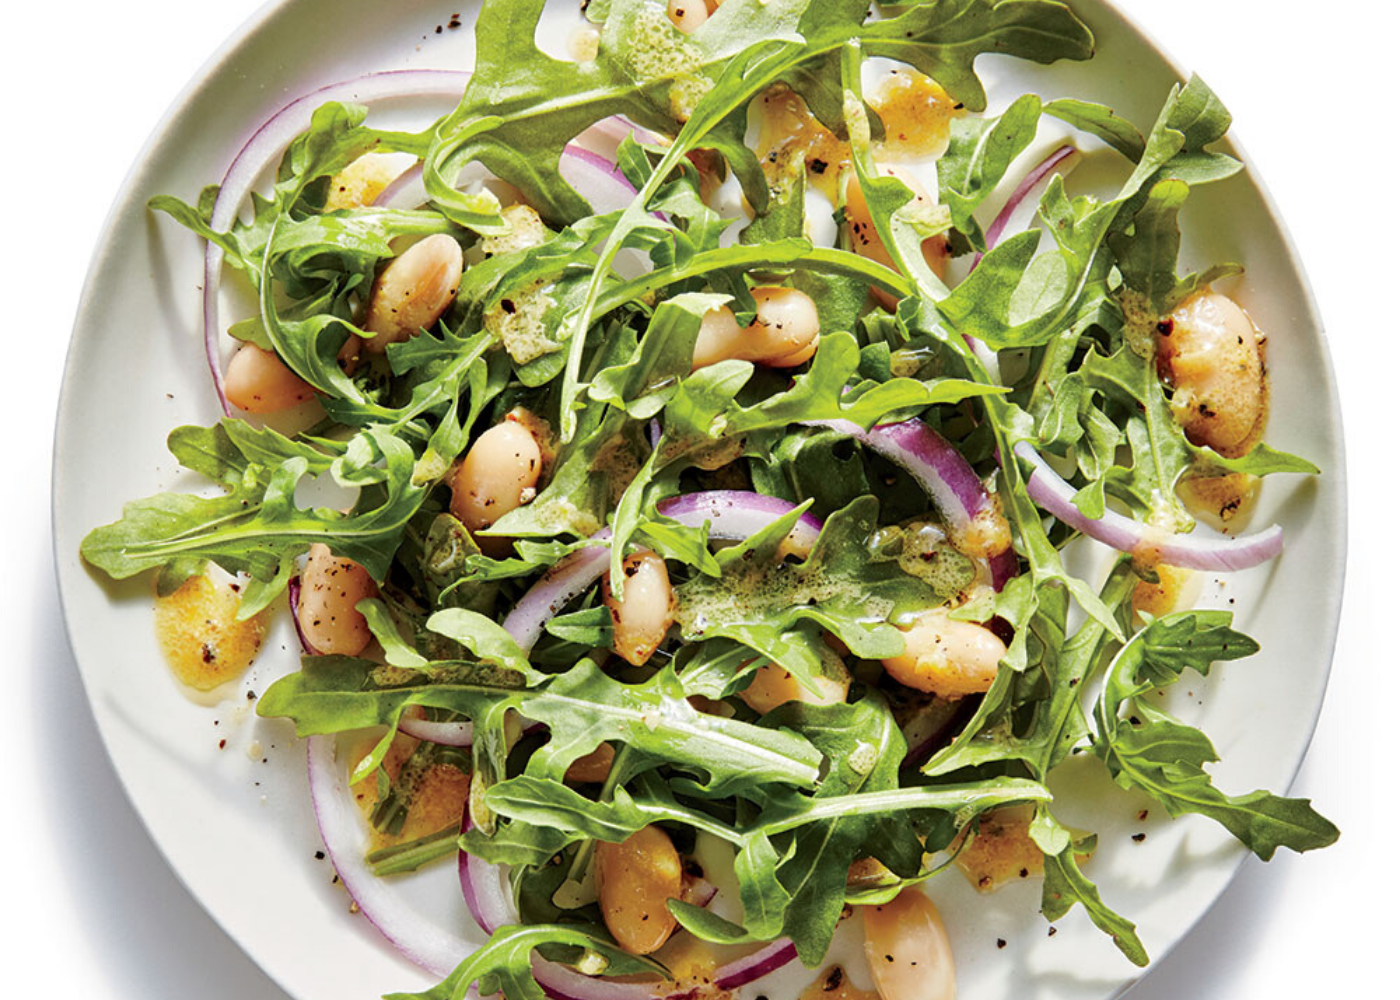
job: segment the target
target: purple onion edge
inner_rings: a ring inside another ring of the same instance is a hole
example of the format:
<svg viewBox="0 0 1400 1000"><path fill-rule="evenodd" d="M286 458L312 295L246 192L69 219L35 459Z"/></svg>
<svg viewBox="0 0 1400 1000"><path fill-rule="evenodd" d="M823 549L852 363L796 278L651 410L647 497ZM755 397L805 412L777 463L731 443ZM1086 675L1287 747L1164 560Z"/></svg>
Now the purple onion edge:
<svg viewBox="0 0 1400 1000"><path fill-rule="evenodd" d="M328 84L301 95L285 104L262 122L239 148L224 174L221 191L225 189L244 157L263 135L275 126L281 118L319 95L324 95L352 85L403 75L418 78L440 75L462 80L464 84L471 74L460 71L435 69L396 69L367 74L351 79ZM202 309L206 358L217 397L225 416L234 416L233 407L227 398L218 345L218 293L224 252L216 245L208 242L205 257L205 277L202 299ZM235 220L247 191L240 193L232 214ZM216 212L219 206L217 198L214 207ZM413 96L409 92L402 96Z"/></svg>
<svg viewBox="0 0 1400 1000"><path fill-rule="evenodd" d="M744 964L750 957L737 960L732 965L740 966L725 975L716 977L713 985L722 990L735 989L755 981L788 964L797 958L796 945L789 939L783 947L776 949L751 965Z"/></svg>
<svg viewBox="0 0 1400 1000"><path fill-rule="evenodd" d="M317 656L322 655L309 641L302 629L299 618L299 599L301 591L300 575L290 577L288 584L288 601L295 632L305 654L311 656Z"/></svg>
<svg viewBox="0 0 1400 1000"><path fill-rule="evenodd" d="M879 435L929 469L957 499L963 510L959 512L946 512L953 516L961 512L969 520L984 510L990 501L984 485L960 451L945 438L922 420L915 418L895 424L877 425L869 434Z"/></svg>
<svg viewBox="0 0 1400 1000"><path fill-rule="evenodd" d="M605 174L613 181L630 192L634 197L637 193L637 189L627 178L618 164L598 153L578 145L571 143L565 146L562 155L571 157ZM666 215L659 211L652 211L652 215L663 222L667 221Z"/></svg>
<svg viewBox="0 0 1400 1000"><path fill-rule="evenodd" d="M733 508L745 508L765 513L772 513L782 516L797 506L781 498L751 491L733 490L715 490L685 494L658 503L658 512L670 517L695 512L701 512L721 506ZM823 521L807 510L798 518L798 524L818 532L823 529Z"/></svg>
<svg viewBox="0 0 1400 1000"><path fill-rule="evenodd" d="M988 252L998 243L1012 215L1033 189L1052 171L1067 158L1078 151L1075 146L1068 144L1059 147L1029 171L1013 191L1003 208L988 228L985 239ZM978 254L977 261L980 261L982 255Z"/></svg>

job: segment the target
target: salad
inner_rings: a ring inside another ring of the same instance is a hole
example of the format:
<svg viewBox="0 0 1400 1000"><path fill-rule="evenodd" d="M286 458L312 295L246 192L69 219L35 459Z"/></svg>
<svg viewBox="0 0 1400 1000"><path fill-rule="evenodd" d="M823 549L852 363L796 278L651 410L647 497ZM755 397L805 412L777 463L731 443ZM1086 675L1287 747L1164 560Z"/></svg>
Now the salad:
<svg viewBox="0 0 1400 1000"><path fill-rule="evenodd" d="M1229 261L1181 276L1178 215L1194 187L1230 178L1241 164L1217 148L1231 118L1199 78L1172 89L1146 131L1097 102L1027 93L993 114L973 63L985 52L1043 63L1090 58L1094 37L1067 5L1049 0L928 0L875 10L858 0L590 0L563 61L535 44L546 0L484 0L473 69L377 73L305 95L272 116L194 204L163 194L150 204L207 240L203 336L223 420L171 431L170 452L218 489L138 499L82 542L85 561L114 578L153 577L161 644L181 681L214 692L244 671L288 606L306 655L258 699L260 716L287 719L306 740L313 802L326 848L356 907L404 954L442 979L423 999L723 997L795 961L821 971L839 923L860 921L871 980L883 1000L945 1000L956 995L955 956L924 882L958 866L982 889L1039 876L1047 921L1080 905L1134 965L1149 961L1133 924L1092 883L1094 834L1062 823L1047 780L1073 754L1096 756L1121 787L1219 822L1260 858L1330 845L1339 833L1304 800L1219 790L1204 767L1218 758L1208 737L1168 712L1159 694L1186 675L1257 651L1224 610L1189 610L1192 573L1241 571L1280 556L1281 528L1239 534L1263 476L1319 470L1262 442L1269 407L1264 332L1215 284L1243 270ZM394 877L453 857L467 910L490 939L478 948L405 906ZM418 133L367 125L370 104L412 94L457 102ZM1072 173L1085 154L1114 162L1116 189L1079 193ZM217 294L224 279L251 292L256 308L225 328ZM1103 572L1071 572L1068 547L1112 553ZM340 489L342 502L311 505L314 490ZM824 991L844 986L837 966L821 973ZM1071 136L1041 155L1043 130Z"/></svg>

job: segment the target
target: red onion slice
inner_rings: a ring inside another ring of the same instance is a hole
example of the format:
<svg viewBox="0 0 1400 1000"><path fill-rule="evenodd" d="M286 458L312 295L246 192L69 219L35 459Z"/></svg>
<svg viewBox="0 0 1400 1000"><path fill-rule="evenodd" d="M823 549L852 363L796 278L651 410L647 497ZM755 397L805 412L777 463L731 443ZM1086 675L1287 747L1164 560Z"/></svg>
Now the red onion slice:
<svg viewBox="0 0 1400 1000"><path fill-rule="evenodd" d="M575 144L570 144L565 147L559 163L560 175L592 208L595 213L607 213L621 211L627 208L635 198L637 191L614 162L596 152ZM648 254L637 248L626 247L617 252L611 268L624 279L636 278L652 270L654 266ZM666 217L662 212L652 212L653 216L665 223Z"/></svg>
<svg viewBox="0 0 1400 1000"><path fill-rule="evenodd" d="M624 210L631 204L637 192L616 164L599 154L581 146L571 144L566 146L559 162L559 173L593 208L597 214Z"/></svg>
<svg viewBox="0 0 1400 1000"><path fill-rule="evenodd" d="M637 142L648 145L660 145L669 141L648 130L634 124L623 115L615 115L598 121L574 138L572 144L580 146L606 157L615 158L617 149L627 136L631 135Z"/></svg>
<svg viewBox="0 0 1400 1000"><path fill-rule="evenodd" d="M1019 574L1019 561L1014 548L1009 547L988 560L991 581L991 585L994 591L999 592L1003 589L1008 581Z"/></svg>
<svg viewBox="0 0 1400 1000"><path fill-rule="evenodd" d="M1141 555L1169 565L1198 570L1226 572L1251 568L1280 555L1283 547L1283 529L1275 524L1258 533L1231 539L1217 535L1157 536L1147 526L1113 510L1106 510L1103 517L1094 520L1083 514L1073 502L1074 488L1056 473L1028 443L1023 441L1014 446L1016 455L1034 468L1027 482L1027 491L1035 502L1065 524L1119 551Z"/></svg>
<svg viewBox="0 0 1400 1000"><path fill-rule="evenodd" d="M1008 230L1015 232L1023 231L1031 226L1042 196L1056 173L1067 174L1075 168L1082 157L1075 147L1066 145L1056 149L1030 171L1015 188L1003 208L986 231L985 238L987 250L991 250ZM986 344L976 337L965 336L965 341L994 380L1000 382L999 357ZM974 256L971 267L975 268L985 254L979 252Z"/></svg>
<svg viewBox="0 0 1400 1000"><path fill-rule="evenodd" d="M753 982L790 963L798 956L795 945L789 938L780 938L751 954L727 964L716 971L713 985L722 990L732 990Z"/></svg>
<svg viewBox="0 0 1400 1000"><path fill-rule="evenodd" d="M472 942L443 928L406 906L390 883L373 873L364 861L364 824L349 788L347 769L337 765L334 736L318 735L307 738L308 777L316 821L328 856L347 892L369 922L407 959L443 979L476 947Z"/></svg>
<svg viewBox="0 0 1400 1000"><path fill-rule="evenodd" d="M1038 208L1040 200L1056 173L1066 174L1072 171L1082 157L1078 150L1069 144L1056 149L1029 171L1013 191L1004 207L986 231L985 240L989 252L1009 229L1018 232L1028 228ZM980 260L982 255L978 254L976 260ZM1013 230L1012 222L1017 223ZM1022 211L1023 206L1028 210Z"/></svg>
<svg viewBox="0 0 1400 1000"><path fill-rule="evenodd" d="M668 994L660 994L650 985L638 983L622 983L589 977L563 966L547 963L535 957L534 966L535 977L551 1000L670 1000L687 1000L697 995L694 989L686 989ZM781 938L718 969L713 979L714 986L720 990L733 990L758 980L795 960L797 956L796 947L789 938Z"/></svg>
<svg viewBox="0 0 1400 1000"><path fill-rule="evenodd" d="M607 979L590 977L564 965L547 962L535 954L532 958L532 969L536 980L550 1000L686 1000L693 995L689 990L673 995L658 993L656 988L646 983L625 983ZM658 987L667 984L657 983Z"/></svg>
<svg viewBox="0 0 1400 1000"><path fill-rule="evenodd" d="M389 183L374 200L373 204L377 207L402 210L418 209L429 201L423 178L423 167L421 161L406 170Z"/></svg>
<svg viewBox="0 0 1400 1000"><path fill-rule="evenodd" d="M498 927L518 922L519 916L506 885L506 867L487 863L463 850L458 851L458 874L464 900L471 915L484 932L491 935ZM564 966L546 962L537 956L532 956L534 976L548 996L562 1000L656 1000L658 994L652 986L645 984L623 984L590 977ZM471 828L469 807L464 810L461 829L463 833Z"/></svg>
<svg viewBox="0 0 1400 1000"><path fill-rule="evenodd" d="M292 576L288 583L288 597L292 620L296 635L305 655L317 656L322 654L310 643L301 627L299 616L299 601L301 590L300 580L299 576Z"/></svg>
<svg viewBox="0 0 1400 1000"><path fill-rule="evenodd" d="M505 884L505 867L490 864L459 848L458 857L458 875L463 898L474 920L485 933L491 934L500 927L518 921L518 915ZM464 808L460 831L465 834L471 827L469 802Z"/></svg>
<svg viewBox="0 0 1400 1000"><path fill-rule="evenodd" d="M718 894L718 888L707 881L699 879L690 887L689 894L692 898L688 901L697 907L706 908L712 902Z"/></svg>
<svg viewBox="0 0 1400 1000"><path fill-rule="evenodd" d="M584 592L606 572L610 561L609 541L612 530L605 528L591 536L594 544L575 551L553 567L530 588L503 622L503 627L528 654L538 640L547 621L559 613L568 602ZM710 538L735 541L744 540L793 509L794 505L778 498L742 491L707 491L688 494L667 500L658 505L658 512L693 528L710 521ZM821 530L821 521L809 514L804 514L792 530L791 545L798 553L810 550Z"/></svg>
<svg viewBox="0 0 1400 1000"><path fill-rule="evenodd" d="M459 97L470 75L466 72L443 70L398 70L372 74L324 86L290 102L261 125L246 142L227 169L211 212L210 227L219 233L229 230L259 174L273 157L281 153L290 142L308 127L313 111L322 104L337 101L368 103L397 97L420 96ZM206 357L220 403L226 415L234 415L226 396L220 359L218 293L224 251L212 243L206 246L203 293L203 314Z"/></svg>
<svg viewBox="0 0 1400 1000"><path fill-rule="evenodd" d="M849 436L902 468L918 481L955 535L972 530L976 518L991 513L993 502L982 482L957 448L921 420L916 418L897 423L877 425L867 432L854 423L843 420L809 421L805 425L824 427ZM988 559L992 587L999 592L1008 580L1020 571L1015 551L1009 547Z"/></svg>
<svg viewBox="0 0 1400 1000"><path fill-rule="evenodd" d="M472 745L473 726L470 721L450 722L438 722L404 716L399 721L398 730L406 735L425 742L454 747L468 747Z"/></svg>

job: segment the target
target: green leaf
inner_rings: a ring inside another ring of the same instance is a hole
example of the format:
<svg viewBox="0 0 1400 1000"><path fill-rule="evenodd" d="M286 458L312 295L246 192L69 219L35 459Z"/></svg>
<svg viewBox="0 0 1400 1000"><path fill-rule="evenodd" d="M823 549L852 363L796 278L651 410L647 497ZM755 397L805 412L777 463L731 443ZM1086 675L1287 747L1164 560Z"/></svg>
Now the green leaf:
<svg viewBox="0 0 1400 1000"><path fill-rule="evenodd" d="M1041 101L1035 94L1026 94L1016 100L1000 117L963 117L952 119L948 149L938 162L939 200L951 209L953 226L973 240L975 247L986 249L980 226L973 217L973 212L1000 183L1011 163L1034 139L1041 112Z"/></svg>
<svg viewBox="0 0 1400 1000"><path fill-rule="evenodd" d="M889 622L900 615L940 605L946 597L924 580L906 572L896 559L872 560L868 543L877 526L878 502L867 495L830 516L808 558L799 565L775 559L775 551L801 509L776 522L750 542L721 552L719 578L695 577L676 588L677 621L687 641L727 637L753 647L800 677L810 677L821 670L821 662L809 644L778 643L779 635L792 633L802 622L810 622L834 633L858 656L872 658L896 655L904 649L902 634Z"/></svg>
<svg viewBox="0 0 1400 1000"><path fill-rule="evenodd" d="M426 627L431 631L460 643L485 663L521 674L532 685L544 677L532 668L526 655L512 635L494 620L482 614L461 608L450 608L436 612L427 620Z"/></svg>
<svg viewBox="0 0 1400 1000"><path fill-rule="evenodd" d="M425 666L428 661L403 639L396 623L392 617L386 604L380 599L369 598L359 601L354 609L364 616L371 632L384 651L386 661L392 666L415 669Z"/></svg>
<svg viewBox="0 0 1400 1000"><path fill-rule="evenodd" d="M1080 870L1075 856L1076 848L1067 831L1042 807L1038 810L1034 828L1043 849L1053 845L1045 843L1046 834L1037 830L1048 828L1059 835L1057 839L1065 845L1058 850L1046 850L1044 861L1045 879L1042 892L1041 912L1051 922L1061 918L1077 903L1083 906L1093 923L1108 935L1127 958L1139 967L1147 966L1149 959L1146 950L1137 934L1135 925L1104 904L1097 888Z"/></svg>
<svg viewBox="0 0 1400 1000"><path fill-rule="evenodd" d="M1143 699L1144 695L1175 683L1187 667L1205 675L1213 662L1249 656L1259 648L1253 640L1229 628L1231 614L1218 611L1193 611L1174 614L1152 622L1120 651L1111 668L1095 713L1099 736L1094 748L1123 787L1143 790L1163 804L1171 814L1198 813L1216 820L1265 861L1281 846L1300 852L1327 846L1338 838L1338 828L1314 811L1307 800L1283 798L1262 790L1229 797L1215 788L1202 766L1216 759L1215 750L1204 736Z"/></svg>
<svg viewBox="0 0 1400 1000"><path fill-rule="evenodd" d="M495 930L488 941L474 951L439 985L418 993L395 993L386 995L384 1000L464 1000L475 983L483 996L503 991L510 1000L544 1000L546 994L534 977L530 956L541 946L564 945L580 948L605 960L596 974L621 975L636 973L648 973L669 978L668 970L653 960L632 955L620 949L599 930L574 924L545 925L506 925Z"/></svg>
<svg viewBox="0 0 1400 1000"><path fill-rule="evenodd" d="M1045 103L1042 110L1044 114L1057 118L1079 129L1097 137L1131 161L1136 162L1144 156L1146 144L1141 133L1132 123L1118 116L1114 110L1104 105L1075 99L1064 98Z"/></svg>
<svg viewBox="0 0 1400 1000"><path fill-rule="evenodd" d="M307 510L295 507L294 490L309 470L306 458L289 458L273 470L249 465L239 485L227 496L208 498L170 492L127 504L121 521L91 531L81 546L82 558L118 580L183 559L211 560L230 572L246 572L259 581L284 580L291 560L317 541L328 545L336 555L359 561L376 580L384 578L406 523L421 503L422 491L408 483L414 456L406 444L373 428L362 439L365 457L384 460L379 476L389 479L377 506L347 515L323 508Z"/></svg>
<svg viewBox="0 0 1400 1000"><path fill-rule="evenodd" d="M382 686L366 686L373 676L374 664L337 657L307 658L301 671L276 681L259 700L258 712L265 717L286 717L295 721L299 735L340 732L374 725L393 726L408 705L445 709L472 718L480 731L482 720L499 718L507 707L550 728L552 738L529 759L528 774L560 781L570 764L605 741L618 741L707 778L704 786L716 795L760 781L808 788L817 780L820 753L798 735L699 713L685 699L685 692L673 673L663 670L642 684L630 685L611 679L589 660L530 689L500 686L502 681L520 682L512 671L493 679L486 669L469 664L430 663L425 684L421 679L397 679Z"/></svg>

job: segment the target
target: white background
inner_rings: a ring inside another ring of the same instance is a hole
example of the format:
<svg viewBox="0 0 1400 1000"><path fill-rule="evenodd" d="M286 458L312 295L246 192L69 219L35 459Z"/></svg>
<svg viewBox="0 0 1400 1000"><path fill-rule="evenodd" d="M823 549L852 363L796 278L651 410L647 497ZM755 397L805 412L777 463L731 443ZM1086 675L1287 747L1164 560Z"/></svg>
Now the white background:
<svg viewBox="0 0 1400 1000"><path fill-rule="evenodd" d="M5 666L0 831L0 905L6 915L0 993L94 1000L285 1000L285 995L234 946L179 884L145 836L95 735L59 615L49 547L49 453L59 382L80 286L103 219L127 169L169 103L220 42L260 5L256 0L193 3L188 0L81 0L67 4L7 4L0 54L5 149L0 158L0 315L6 367L3 514L5 635L19 638ZM1344 830L1338 846L1304 858L1283 852L1268 866L1251 859L1218 905L1132 994L1133 1000L1314 997L1375 989L1391 978L1398 888L1395 842L1400 820L1389 735L1396 719L1394 674L1400 663L1387 621L1397 616L1388 586L1400 557L1394 513L1397 315L1390 302L1397 283L1396 133L1392 113L1400 8L1370 0L1119 0L1183 65L1203 75L1235 114L1236 132L1279 205L1308 269L1328 331L1343 399L1349 456L1351 551L1341 634L1327 702L1294 793L1308 796Z"/></svg>

